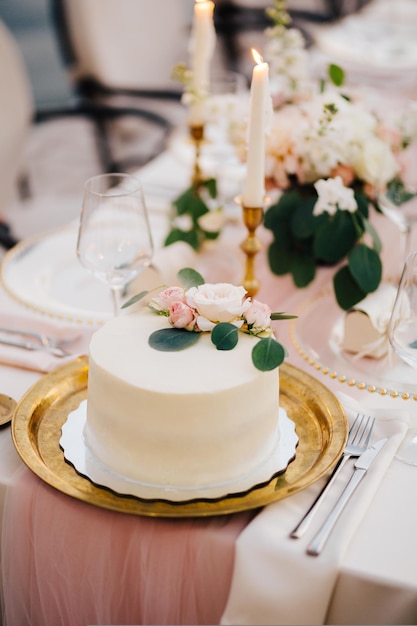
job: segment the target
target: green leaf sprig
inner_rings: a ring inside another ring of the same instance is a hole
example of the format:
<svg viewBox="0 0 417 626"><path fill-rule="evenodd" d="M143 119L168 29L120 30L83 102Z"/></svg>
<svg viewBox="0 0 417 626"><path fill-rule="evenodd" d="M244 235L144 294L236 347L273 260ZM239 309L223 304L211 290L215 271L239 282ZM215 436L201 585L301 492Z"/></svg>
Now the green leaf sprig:
<svg viewBox="0 0 417 626"><path fill-rule="evenodd" d="M202 181L186 190L173 201L173 216L171 229L166 238L164 244L166 246L178 241L183 241L187 243L195 250L199 250L203 242L207 240L214 240L219 237L221 230L209 230L204 227L204 222L200 218L214 211L223 212L219 205L215 208L210 206L217 198L217 182L213 177ZM189 219L189 228L182 228L179 224L178 218L184 218L187 215Z"/></svg>
<svg viewBox="0 0 417 626"><path fill-rule="evenodd" d="M342 309L348 310L360 301L368 294L376 290L382 278L381 243L375 230L369 221L369 201L359 186L354 190L358 208L356 212L338 211L332 216L325 212L318 216L313 216L313 209L318 197L314 185L304 185L291 188L283 192L278 201L269 208L265 215L264 226L273 232L273 240L268 249L269 264L272 272L278 275L291 274L295 285L301 288L308 286L314 279L319 266L338 266L343 263L334 276L333 285L337 302ZM365 233L370 238L370 245L364 243Z"/></svg>
<svg viewBox="0 0 417 626"><path fill-rule="evenodd" d="M249 325L244 325L239 329L231 323L222 322L215 325L211 333L211 340L218 350L231 350L235 348L239 339L239 331L256 336L258 340L252 351L252 363L259 371L270 371L280 366L284 361L286 354L285 348L272 336L262 337L255 334ZM179 351L187 348L195 344L203 333L199 331L195 332L183 329L171 328L165 328L152 332L149 338L149 345L156 350L167 352ZM177 273L178 278L185 290L202 285L206 282L199 272L191 268L184 268ZM122 308L126 308L141 300L151 293L151 291L142 291L124 304ZM285 314L281 312L275 312L271 314L271 321L292 319L296 316Z"/></svg>

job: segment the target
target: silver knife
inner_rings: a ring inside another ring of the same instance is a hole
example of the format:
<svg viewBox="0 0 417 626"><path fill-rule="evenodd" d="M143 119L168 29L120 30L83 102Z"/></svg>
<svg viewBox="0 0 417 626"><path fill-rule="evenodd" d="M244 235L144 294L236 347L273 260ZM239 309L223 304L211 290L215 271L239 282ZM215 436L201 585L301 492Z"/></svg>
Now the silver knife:
<svg viewBox="0 0 417 626"><path fill-rule="evenodd" d="M23 339L19 340L0 337L0 344L16 347L31 351L45 351L53 355L59 357L63 357L70 355L62 349L58 347L50 346L32 342Z"/></svg>
<svg viewBox="0 0 417 626"><path fill-rule="evenodd" d="M316 535L306 549L308 555L319 556L339 517L350 498L369 468L375 458L388 439L384 438L371 446L358 458L354 465L354 472L345 488L331 512Z"/></svg>

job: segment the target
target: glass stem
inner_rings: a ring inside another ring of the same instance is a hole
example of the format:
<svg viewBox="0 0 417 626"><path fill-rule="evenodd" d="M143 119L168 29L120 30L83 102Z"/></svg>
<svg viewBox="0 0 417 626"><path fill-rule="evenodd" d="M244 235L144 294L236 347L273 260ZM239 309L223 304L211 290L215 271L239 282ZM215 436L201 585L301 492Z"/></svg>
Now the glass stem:
<svg viewBox="0 0 417 626"><path fill-rule="evenodd" d="M122 288L118 287L112 287L112 296L113 304L114 316L116 317L120 314L121 306L121 296Z"/></svg>
<svg viewBox="0 0 417 626"><path fill-rule="evenodd" d="M409 224L405 224L400 230L401 246L401 262L400 273L401 273L405 262L410 252L411 242L411 227Z"/></svg>

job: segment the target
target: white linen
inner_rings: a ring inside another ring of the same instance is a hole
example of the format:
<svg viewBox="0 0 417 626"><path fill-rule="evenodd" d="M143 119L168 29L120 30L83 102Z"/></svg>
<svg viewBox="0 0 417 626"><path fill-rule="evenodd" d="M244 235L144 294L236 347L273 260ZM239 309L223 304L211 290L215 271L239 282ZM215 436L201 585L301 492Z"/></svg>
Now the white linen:
<svg viewBox="0 0 417 626"><path fill-rule="evenodd" d="M44 350L30 350L0 343L0 363L43 373L49 372L61 365L74 359L84 353L88 345L86 342L92 331L83 331L77 327L58 324L43 318L35 319L31 316L2 313L0 317L0 328L37 332L47 336L57 338L60 342L64 342L63 348L69 353L68 357L58 357ZM41 342L28 336L8 336L0 331L0 337L36 344Z"/></svg>
<svg viewBox="0 0 417 626"><path fill-rule="evenodd" d="M322 480L296 495L264 508L242 533L237 540L234 571L230 595L221 624L324 624L344 555L351 539L360 525L407 429L410 415L407 410L393 412L390 408L373 411L377 420L372 440L376 441L383 437L390 437L343 513L320 556L314 557L307 555L305 550L343 488L352 470L352 462L346 465L305 535L300 539L289 539L289 533L309 507L322 485ZM349 422L362 408L342 393L341 397Z"/></svg>

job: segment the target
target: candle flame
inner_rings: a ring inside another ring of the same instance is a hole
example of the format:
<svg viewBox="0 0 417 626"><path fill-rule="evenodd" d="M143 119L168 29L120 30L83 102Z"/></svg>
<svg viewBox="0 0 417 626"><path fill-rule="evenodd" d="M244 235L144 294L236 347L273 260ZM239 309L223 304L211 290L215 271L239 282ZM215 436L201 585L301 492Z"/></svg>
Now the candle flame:
<svg viewBox="0 0 417 626"><path fill-rule="evenodd" d="M263 63L263 59L256 49L252 48L251 50L253 58L256 64L260 64Z"/></svg>

